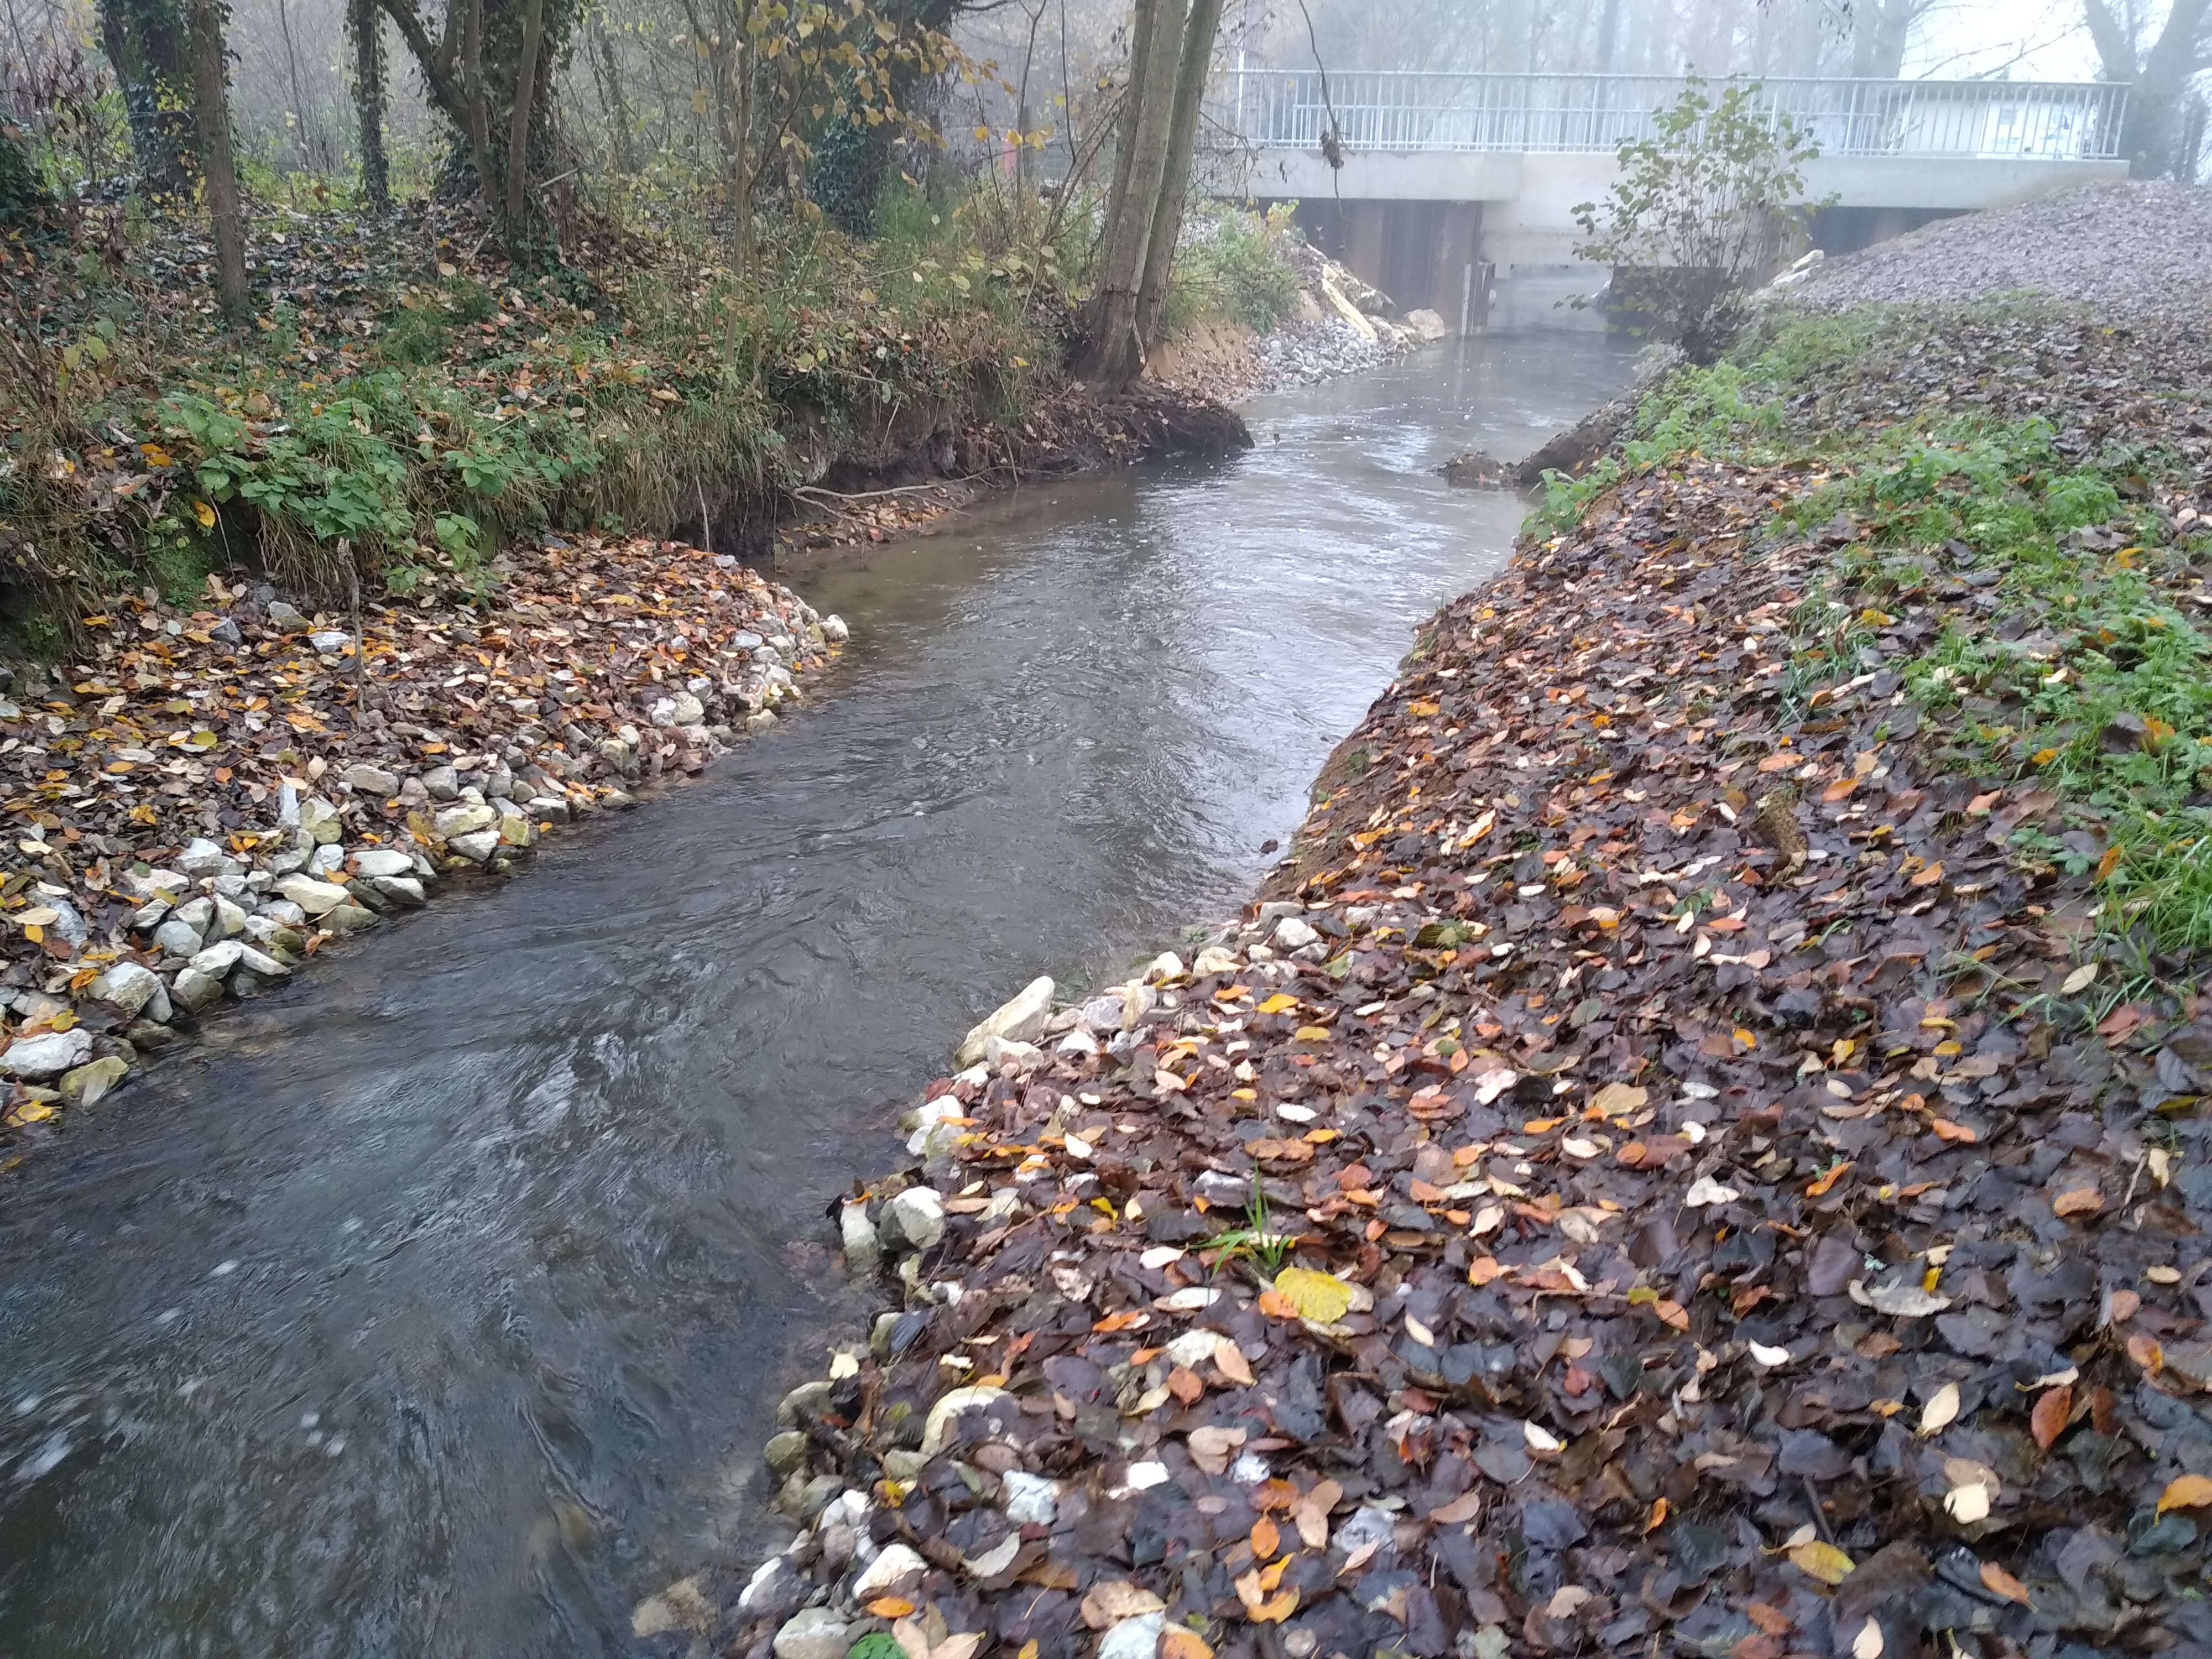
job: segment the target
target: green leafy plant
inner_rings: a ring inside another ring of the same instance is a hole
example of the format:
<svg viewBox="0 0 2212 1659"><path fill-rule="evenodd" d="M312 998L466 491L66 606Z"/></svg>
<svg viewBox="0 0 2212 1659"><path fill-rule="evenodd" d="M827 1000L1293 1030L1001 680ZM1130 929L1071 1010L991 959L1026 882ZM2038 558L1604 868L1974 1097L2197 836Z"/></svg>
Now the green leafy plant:
<svg viewBox="0 0 2212 1659"><path fill-rule="evenodd" d="M1802 199L1804 166L1820 153L1808 131L1764 104L1756 82L1729 82L1715 96L1703 80L1692 76L1674 103L1655 112L1652 137L1623 143L1617 152L1620 176L1603 201L1579 203L1573 213L1586 238L1575 250L1577 258L1611 268L1617 305L1646 317L1650 328L1681 346L1694 362L1709 363L1738 332L1746 319L1749 290L1765 278L1816 207Z"/></svg>
<svg viewBox="0 0 2212 1659"><path fill-rule="evenodd" d="M1297 1241L1297 1234L1275 1231L1271 1226L1267 1201L1256 1175L1253 1178L1247 1208L1247 1226L1218 1235L1208 1247L1212 1268L1217 1274L1224 1267L1241 1259L1251 1261L1271 1278L1279 1271Z"/></svg>

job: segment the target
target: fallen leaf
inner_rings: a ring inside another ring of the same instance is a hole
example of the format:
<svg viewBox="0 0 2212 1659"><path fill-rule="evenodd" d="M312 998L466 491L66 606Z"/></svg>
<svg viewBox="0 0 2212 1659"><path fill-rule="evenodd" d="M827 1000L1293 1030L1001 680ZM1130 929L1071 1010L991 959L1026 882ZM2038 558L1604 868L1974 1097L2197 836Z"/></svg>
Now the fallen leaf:
<svg viewBox="0 0 2212 1659"><path fill-rule="evenodd" d="M2001 1566L1992 1562L1983 1562L1978 1568L1978 1576L1983 1586L1992 1593L2024 1607L2032 1605L2029 1595L2024 1584Z"/></svg>
<svg viewBox="0 0 2212 1659"><path fill-rule="evenodd" d="M1856 1563L1839 1547L1814 1538L1796 1545L1788 1550L1789 1559L1801 1571L1820 1582L1832 1586L1840 1583L1855 1568Z"/></svg>
<svg viewBox="0 0 2212 1659"><path fill-rule="evenodd" d="M2103 1208L2104 1198L2101 1190L2095 1187L2083 1187L2065 1191L2052 1200L2053 1213L2063 1218L2093 1214Z"/></svg>
<svg viewBox="0 0 2212 1659"><path fill-rule="evenodd" d="M1195 1632L1185 1626L1168 1625L1161 1632L1157 1659L1213 1659L1214 1650Z"/></svg>
<svg viewBox="0 0 2212 1659"><path fill-rule="evenodd" d="M1923 1407L1917 1431L1922 1437L1936 1434L1956 1419L1960 1411L1962 1395L1956 1382L1945 1382L1928 1400Z"/></svg>
<svg viewBox="0 0 2212 1659"><path fill-rule="evenodd" d="M2212 1477L2192 1474L2179 1476L2169 1483L2161 1494L2156 1507L2156 1513L2161 1516L2172 1510L2203 1508L2212 1504Z"/></svg>
<svg viewBox="0 0 2212 1659"><path fill-rule="evenodd" d="M1327 1273L1298 1267L1288 1267L1278 1273L1272 1289L1288 1301L1298 1317L1325 1325L1340 1322L1352 1304L1352 1288L1344 1281Z"/></svg>
<svg viewBox="0 0 2212 1659"><path fill-rule="evenodd" d="M1881 1627L1876 1617L1869 1614L1852 1639L1851 1649L1852 1659L1881 1659L1885 1649L1885 1639Z"/></svg>
<svg viewBox="0 0 2212 1659"><path fill-rule="evenodd" d="M1127 1580L1111 1580L1095 1584L1081 1601L1080 1612L1085 1624L1094 1631L1104 1631L1127 1619L1165 1611L1165 1603L1154 1593Z"/></svg>
<svg viewBox="0 0 2212 1659"><path fill-rule="evenodd" d="M2072 1388L2062 1385L2046 1389L2038 1396L2031 1413L2031 1426L2033 1437L2040 1449L2048 1451L2063 1431L2069 1419L2073 1398Z"/></svg>

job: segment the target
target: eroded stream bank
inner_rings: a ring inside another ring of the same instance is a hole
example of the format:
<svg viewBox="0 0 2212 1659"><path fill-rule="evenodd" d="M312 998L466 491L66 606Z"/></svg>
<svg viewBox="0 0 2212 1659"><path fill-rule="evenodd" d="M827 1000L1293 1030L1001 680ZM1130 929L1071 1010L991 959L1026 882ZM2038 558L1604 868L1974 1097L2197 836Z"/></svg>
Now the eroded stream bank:
<svg viewBox="0 0 2212 1659"><path fill-rule="evenodd" d="M0 1650L50 1655L628 1653L630 1603L736 1504L693 1472L760 1445L795 1340L822 1321L823 1205L855 1173L890 1157L889 1115L994 990L1040 969L1081 983L1235 902L1300 816L1314 769L1389 677L1413 623L1502 558L1521 512L1510 500L1448 494L1426 469L1457 447L1515 453L1618 388L1629 359L1596 338L1519 337L1246 409L1260 447L1228 465L1169 467L1054 486L1028 515L793 574L809 600L851 621L855 642L821 708L730 757L699 787L550 851L527 878L366 938L341 969L265 998L0 1197L0 1339L9 1358L0 1452Z"/></svg>

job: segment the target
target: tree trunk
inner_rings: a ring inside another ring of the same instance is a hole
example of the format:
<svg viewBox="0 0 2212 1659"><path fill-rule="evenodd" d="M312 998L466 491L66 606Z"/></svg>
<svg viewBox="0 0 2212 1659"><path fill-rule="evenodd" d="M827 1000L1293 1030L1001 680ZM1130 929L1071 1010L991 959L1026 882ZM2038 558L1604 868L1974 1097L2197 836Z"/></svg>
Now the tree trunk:
<svg viewBox="0 0 2212 1659"><path fill-rule="evenodd" d="M190 188L191 79L188 21L173 0L99 0L101 49L117 74L143 187L155 195L184 195Z"/></svg>
<svg viewBox="0 0 2212 1659"><path fill-rule="evenodd" d="M1132 94L1141 97L1127 185L1118 213L1109 212L1102 283L1091 307L1089 345L1079 371L1081 378L1116 387L1130 384L1142 369L1142 350L1136 327L1137 301L1166 169L1185 28L1182 0L1154 0L1147 53L1132 80Z"/></svg>
<svg viewBox="0 0 2212 1659"><path fill-rule="evenodd" d="M483 0L454 0L465 7L460 52L459 93L464 103L460 114L479 194L487 209L495 213L500 206L492 166L489 137L489 114L483 71Z"/></svg>
<svg viewBox="0 0 2212 1659"><path fill-rule="evenodd" d="M1137 337L1146 350L1157 342L1182 216L1191 184L1196 139L1215 40L1223 9L1223 0L1192 0L1171 115L1167 157L1147 248L1136 314Z"/></svg>
<svg viewBox="0 0 2212 1659"><path fill-rule="evenodd" d="M601 9L594 8L586 21L596 63L601 78L612 142L612 158L617 170L625 173L634 173L636 167L634 138L634 119L626 98L618 60L611 38L605 29Z"/></svg>
<svg viewBox="0 0 2212 1659"><path fill-rule="evenodd" d="M372 211L381 212L389 207L389 166L383 133L385 106L385 64L381 38L381 15L372 0L348 0L347 23L354 50L354 91L359 129L360 187L362 200Z"/></svg>
<svg viewBox="0 0 2212 1659"><path fill-rule="evenodd" d="M2212 61L2212 44L2205 39L2212 0L2174 0L2155 40L2142 58L2124 10L2117 15L2105 0L2086 0L2084 15L2106 79L2128 85L2128 101L2121 131L2121 147L2136 177L2155 178L2194 173L2196 154L2182 154L2186 122L2183 106L2190 82Z"/></svg>
<svg viewBox="0 0 2212 1659"><path fill-rule="evenodd" d="M244 320L248 312L242 215L227 106L227 67L222 14L219 0L192 0L191 63L194 105L203 179L216 250L216 277L218 299L224 318L234 325Z"/></svg>
<svg viewBox="0 0 2212 1659"><path fill-rule="evenodd" d="M515 251L513 243L521 234L526 210L531 122L537 88L538 59L544 36L544 0L525 0L522 19L522 38L509 113L503 222L511 255Z"/></svg>
<svg viewBox="0 0 2212 1659"><path fill-rule="evenodd" d="M1104 226L1108 236L1125 210L1144 104L1143 73L1149 55L1156 6L1163 0L1133 0L1128 85L1125 90L1117 134L1115 167L1108 194Z"/></svg>

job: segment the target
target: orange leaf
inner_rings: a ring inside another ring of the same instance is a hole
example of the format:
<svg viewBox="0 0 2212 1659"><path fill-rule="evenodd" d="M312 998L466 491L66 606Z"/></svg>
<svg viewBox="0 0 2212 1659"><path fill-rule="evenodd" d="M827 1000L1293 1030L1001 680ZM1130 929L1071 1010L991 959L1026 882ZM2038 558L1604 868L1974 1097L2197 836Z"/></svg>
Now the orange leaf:
<svg viewBox="0 0 2212 1659"><path fill-rule="evenodd" d="M915 1611L915 1604L910 1601L901 1597L887 1595L874 1600L866 1604L866 1610L873 1616L890 1620L903 1618Z"/></svg>
<svg viewBox="0 0 2212 1659"><path fill-rule="evenodd" d="M1245 1358L1233 1342L1224 1341L1216 1347L1212 1358L1216 1369L1230 1382L1243 1386L1254 1386L1255 1378Z"/></svg>
<svg viewBox="0 0 2212 1659"><path fill-rule="evenodd" d="M1994 1563L1984 1562L1979 1565L1978 1577L1984 1587L1992 1593L2022 1606L2031 1606L2029 1594L2021 1581Z"/></svg>
<svg viewBox="0 0 2212 1659"><path fill-rule="evenodd" d="M1186 1367L1178 1366L1170 1371L1166 1385L1175 1397L1186 1406L1194 1404L1204 1394L1204 1383L1196 1374Z"/></svg>
<svg viewBox="0 0 2212 1659"><path fill-rule="evenodd" d="M1782 1636L1793 1627L1794 1621L1787 1613L1776 1607L1762 1602L1752 1602L1744 1608L1747 1617L1765 1634L1774 1637Z"/></svg>
<svg viewBox="0 0 2212 1659"><path fill-rule="evenodd" d="M1915 888L1924 888L1942 881L1944 872L1944 865L1939 861L1929 866L1909 878L1909 885Z"/></svg>
<svg viewBox="0 0 2212 1659"><path fill-rule="evenodd" d="M1091 1328L1094 1334L1110 1334L1133 1328L1145 1322L1148 1316L1142 1310L1125 1310L1109 1314L1096 1322Z"/></svg>
<svg viewBox="0 0 2212 1659"><path fill-rule="evenodd" d="M1831 783L1823 790L1822 798L1823 802L1832 804L1846 799L1856 788L1858 781L1856 778L1846 776Z"/></svg>
<svg viewBox="0 0 2212 1659"><path fill-rule="evenodd" d="M1263 1562L1272 1560L1277 1554L1280 1541L1279 1528L1273 1520L1264 1515L1254 1524L1250 1535L1250 1542L1255 1559Z"/></svg>
<svg viewBox="0 0 2212 1659"><path fill-rule="evenodd" d="M1283 1591L1263 1602L1249 1609L1249 1616L1255 1622L1279 1623L1287 1619L1298 1607L1299 1595L1296 1587Z"/></svg>
<svg viewBox="0 0 2212 1659"><path fill-rule="evenodd" d="M2094 1214L2103 1207L2104 1199L2101 1190L2098 1187L2091 1186L2071 1189L2061 1194L2053 1200L2052 1208L2057 1216L2068 1217Z"/></svg>
<svg viewBox="0 0 2212 1659"><path fill-rule="evenodd" d="M1213 1659L1213 1649L1196 1632L1183 1626L1169 1625L1161 1631L1157 1659Z"/></svg>
<svg viewBox="0 0 2212 1659"><path fill-rule="evenodd" d="M1478 1287L1490 1283L1504 1275L1507 1270L1492 1257L1484 1256L1470 1264L1468 1273L1468 1283Z"/></svg>
<svg viewBox="0 0 2212 1659"><path fill-rule="evenodd" d="M2059 1385L2045 1390L2038 1397L2031 1413L2032 1433L2039 1447L2048 1451L2066 1426L2072 1407L2072 1390L2069 1385Z"/></svg>
<svg viewBox="0 0 2212 1659"><path fill-rule="evenodd" d="M1948 1142L1971 1144L1978 1142L1978 1133L1971 1127L1942 1117L1937 1117L1931 1120L1930 1129L1938 1138Z"/></svg>
<svg viewBox="0 0 2212 1659"><path fill-rule="evenodd" d="M1668 1516L1670 1507L1668 1500L1662 1495L1653 1502L1643 1528L1643 1532L1647 1534L1655 1530L1664 1522Z"/></svg>
<svg viewBox="0 0 2212 1659"><path fill-rule="evenodd" d="M2117 867L2124 854L2124 847L2117 842L2109 846L2100 858L2093 876L2093 880L2100 882L2107 878Z"/></svg>
<svg viewBox="0 0 2212 1659"><path fill-rule="evenodd" d="M2125 1347L2130 1358L2146 1372L2154 1377L2162 1370L2163 1361L2162 1346L2154 1338L2141 1331L2130 1333L2126 1339Z"/></svg>
<svg viewBox="0 0 2212 1659"><path fill-rule="evenodd" d="M1289 1297L1276 1291L1271 1290L1262 1292L1257 1299L1258 1310L1269 1316L1279 1318L1296 1318L1299 1316L1297 1309Z"/></svg>
<svg viewBox="0 0 2212 1659"><path fill-rule="evenodd" d="M2212 1504L2212 1477L2193 1474L2179 1476L2166 1486L2158 1503L2156 1513L2162 1515L2170 1510L2202 1508Z"/></svg>
<svg viewBox="0 0 2212 1659"><path fill-rule="evenodd" d="M1826 1195L1835 1185L1838 1180L1854 1166L1851 1161L1844 1161L1836 1164L1808 1184L1806 1189L1808 1196L1819 1197Z"/></svg>

